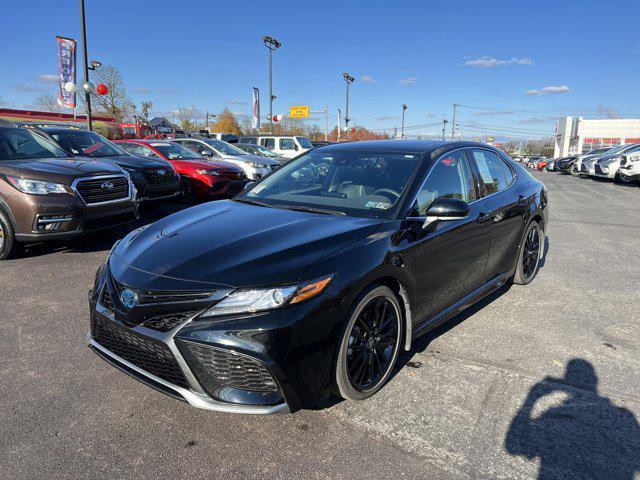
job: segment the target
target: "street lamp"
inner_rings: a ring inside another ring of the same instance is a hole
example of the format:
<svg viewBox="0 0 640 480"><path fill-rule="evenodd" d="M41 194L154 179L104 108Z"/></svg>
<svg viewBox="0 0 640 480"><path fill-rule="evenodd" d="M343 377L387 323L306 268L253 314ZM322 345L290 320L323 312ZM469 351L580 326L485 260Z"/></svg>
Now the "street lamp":
<svg viewBox="0 0 640 480"><path fill-rule="evenodd" d="M407 106L408 105L404 104L402 106L402 119L401 134L401 138L404 139L404 124L405 112L407 108Z"/></svg>
<svg viewBox="0 0 640 480"><path fill-rule="evenodd" d="M345 127L346 131L345 136L347 142L349 139L349 135L348 124L350 120L349 115L349 85L355 81L355 78L346 73L343 73L343 77L346 83L346 102L345 123Z"/></svg>
<svg viewBox="0 0 640 480"><path fill-rule="evenodd" d="M89 86L89 69L87 48L86 33L85 10L85 4L84 0L80 0L81 25L83 50L84 68L84 85ZM92 131L92 124L91 105L89 88L85 88L85 95L87 114L87 124L88 130ZM92 62L91 69L93 70L99 67L94 66L94 62Z"/></svg>
<svg viewBox="0 0 640 480"><path fill-rule="evenodd" d="M442 139L443 140L445 140L445 133L446 125L448 122L448 120L447 119L443 119Z"/></svg>
<svg viewBox="0 0 640 480"><path fill-rule="evenodd" d="M273 133L273 113L272 104L276 97L273 95L272 88L272 56L273 52L279 48L282 44L275 39L269 36L265 35L262 39L265 45L269 51L269 94L270 106L269 113L270 129L270 133Z"/></svg>

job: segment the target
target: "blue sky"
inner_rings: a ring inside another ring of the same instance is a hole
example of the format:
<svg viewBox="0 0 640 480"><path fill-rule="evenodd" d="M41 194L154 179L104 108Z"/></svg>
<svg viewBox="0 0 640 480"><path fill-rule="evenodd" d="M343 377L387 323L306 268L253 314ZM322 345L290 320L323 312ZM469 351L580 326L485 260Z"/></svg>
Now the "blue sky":
<svg viewBox="0 0 640 480"><path fill-rule="evenodd" d="M328 102L331 127L336 123L338 107L344 108L344 82L341 75L345 70L357 78L350 91L350 114L354 123L377 129L400 126L401 104L407 103L406 122L412 134L435 134L440 127L428 125L451 117L452 103L480 108L460 107L457 119L466 137L480 135L503 137L533 137L552 134L556 117L565 113L597 117L640 117L640 2L629 0L616 2L576 1L429 2L422 1L260 2L86 0L89 56L120 68L131 98L136 102L152 100L155 112L167 114L179 106L219 111L226 106L236 112L250 113L251 86L260 87L263 100L268 97L267 52L260 39L263 34L272 35L284 44L274 55L274 113L285 113L290 104L308 104L318 110ZM3 40L1 44L0 95L15 108L27 108L38 94L56 92L56 85L47 81L47 75L56 73L55 34L80 39L78 0L32 0L10 3L3 15Z"/></svg>

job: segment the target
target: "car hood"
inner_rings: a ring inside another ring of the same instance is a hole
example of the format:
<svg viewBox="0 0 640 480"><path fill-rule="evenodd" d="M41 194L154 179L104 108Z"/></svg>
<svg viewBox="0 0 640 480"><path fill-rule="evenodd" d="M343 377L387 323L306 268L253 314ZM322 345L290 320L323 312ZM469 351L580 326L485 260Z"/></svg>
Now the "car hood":
<svg viewBox="0 0 640 480"><path fill-rule="evenodd" d="M281 162L264 156L249 154L244 155L223 155L223 160L232 160L248 162L257 163L263 164L268 166L275 165L280 165Z"/></svg>
<svg viewBox="0 0 640 480"><path fill-rule="evenodd" d="M609 155L601 156L596 159L597 163L600 163L607 160L614 159L621 159L621 158L623 154L613 154Z"/></svg>
<svg viewBox="0 0 640 480"><path fill-rule="evenodd" d="M168 284L177 289L185 289L185 282L193 288L206 285L246 286L273 285L299 282L309 267L334 252L373 233L381 225L382 220L310 213L263 207L228 201L220 201L190 208L167 217L142 230L134 231L122 240L113 253L112 268L119 282L133 287L166 290Z"/></svg>
<svg viewBox="0 0 640 480"><path fill-rule="evenodd" d="M161 159L155 159L147 157L128 155L123 155L121 156L97 157L93 157L93 160L116 164L116 165L136 170L140 170L148 168L171 168L170 163Z"/></svg>
<svg viewBox="0 0 640 480"><path fill-rule="evenodd" d="M83 157L70 157L66 158L38 159L20 160L0 161L0 172L9 175L38 180L43 180L70 185L73 180L77 178L94 176L98 175L123 174L122 169L117 165L111 163L98 161L94 159L87 159Z"/></svg>

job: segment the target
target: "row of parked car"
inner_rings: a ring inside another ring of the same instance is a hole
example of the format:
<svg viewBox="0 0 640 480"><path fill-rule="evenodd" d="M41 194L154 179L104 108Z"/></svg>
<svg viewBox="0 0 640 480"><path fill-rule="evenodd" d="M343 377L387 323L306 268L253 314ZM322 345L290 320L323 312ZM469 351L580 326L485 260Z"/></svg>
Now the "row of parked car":
<svg viewBox="0 0 640 480"><path fill-rule="evenodd" d="M576 176L587 176L612 180L623 184L640 183L640 143L632 143L597 149L578 155L574 155L555 159L549 159L542 157L525 157L516 159L529 167L544 171L555 171Z"/></svg>
<svg viewBox="0 0 640 480"><path fill-rule="evenodd" d="M93 132L75 127L19 125L0 123L0 260L19 255L26 243L67 238L128 223L137 218L139 209L146 205L159 202L179 200L187 202L231 197L243 190L248 182L258 180L289 159L261 146L259 136L255 142L232 145L207 135L165 139L132 139L111 141ZM298 147L297 155L310 149Z"/></svg>

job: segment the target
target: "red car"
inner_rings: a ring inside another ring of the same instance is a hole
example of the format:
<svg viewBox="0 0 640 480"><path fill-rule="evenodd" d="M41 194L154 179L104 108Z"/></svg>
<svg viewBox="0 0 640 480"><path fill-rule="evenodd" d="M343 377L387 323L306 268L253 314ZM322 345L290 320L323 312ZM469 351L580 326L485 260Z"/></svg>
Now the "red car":
<svg viewBox="0 0 640 480"><path fill-rule="evenodd" d="M221 161L212 161L178 144L155 139L130 139L116 141L126 152L139 156L159 158L169 161L180 175L183 197L187 200L222 198L233 196L240 192L248 181L242 169L233 164Z"/></svg>
<svg viewBox="0 0 640 480"><path fill-rule="evenodd" d="M548 161L546 160L542 160L537 162L536 167L539 171L547 171L548 163Z"/></svg>

